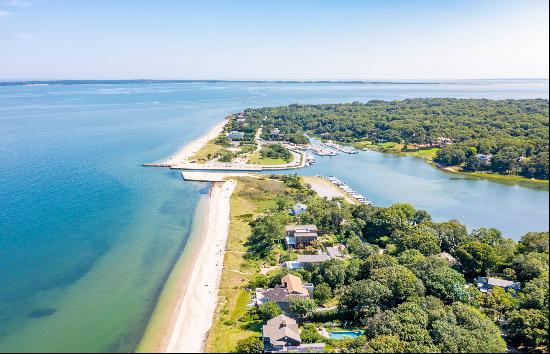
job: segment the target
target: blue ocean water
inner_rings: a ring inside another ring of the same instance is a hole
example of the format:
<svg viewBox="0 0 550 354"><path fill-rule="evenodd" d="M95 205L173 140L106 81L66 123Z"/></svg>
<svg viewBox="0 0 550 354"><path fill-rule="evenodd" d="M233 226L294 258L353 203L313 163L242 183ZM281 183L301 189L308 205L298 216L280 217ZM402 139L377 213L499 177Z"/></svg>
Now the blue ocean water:
<svg viewBox="0 0 550 354"><path fill-rule="evenodd" d="M145 168L140 164L168 156L179 147L202 135L227 114L249 107L298 103L323 103L427 97L548 98L548 80L508 80L429 83L287 83L265 82L139 82L79 84L51 84L47 86L0 85L0 351L130 351L137 344L162 286L191 232L196 205L206 192L203 184L182 182L177 172L163 169ZM365 167L358 170L350 157L321 161L312 169L300 173L338 175L381 205L403 200L425 207L439 218L463 218L474 226L480 223L503 228L511 234L521 231L507 227L520 221L523 229L548 229L548 192L484 181L467 182L427 166L422 161L367 154L357 157ZM396 189L392 182L404 176L408 182ZM433 183L414 192L427 176ZM503 192L510 201L502 204ZM508 212L508 204L517 206ZM483 201L485 206L473 208Z"/></svg>

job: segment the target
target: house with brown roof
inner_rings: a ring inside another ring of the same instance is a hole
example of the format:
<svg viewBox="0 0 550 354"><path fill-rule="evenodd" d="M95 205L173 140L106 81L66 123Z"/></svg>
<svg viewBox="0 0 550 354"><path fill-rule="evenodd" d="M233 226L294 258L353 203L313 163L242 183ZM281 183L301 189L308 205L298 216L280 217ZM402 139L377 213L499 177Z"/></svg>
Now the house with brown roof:
<svg viewBox="0 0 550 354"><path fill-rule="evenodd" d="M287 310L291 296L312 297L314 287L313 284L307 283L303 283L299 277L291 274L287 274L281 278L281 285L274 288L265 289L261 288L256 288L255 301L256 305L259 306L268 301L276 302L283 310Z"/></svg>
<svg viewBox="0 0 550 354"><path fill-rule="evenodd" d="M318 240L318 230L316 225L286 225L285 228L285 243L288 248L294 248L306 246L313 242Z"/></svg>

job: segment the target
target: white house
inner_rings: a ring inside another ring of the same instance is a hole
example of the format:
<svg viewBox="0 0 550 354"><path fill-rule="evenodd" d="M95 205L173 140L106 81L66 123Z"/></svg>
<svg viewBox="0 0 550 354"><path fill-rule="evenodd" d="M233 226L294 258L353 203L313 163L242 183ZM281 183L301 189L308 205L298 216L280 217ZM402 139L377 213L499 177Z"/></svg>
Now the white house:
<svg viewBox="0 0 550 354"><path fill-rule="evenodd" d="M244 132L234 131L229 131L231 132L227 133L227 137L232 140L242 140L244 136Z"/></svg>

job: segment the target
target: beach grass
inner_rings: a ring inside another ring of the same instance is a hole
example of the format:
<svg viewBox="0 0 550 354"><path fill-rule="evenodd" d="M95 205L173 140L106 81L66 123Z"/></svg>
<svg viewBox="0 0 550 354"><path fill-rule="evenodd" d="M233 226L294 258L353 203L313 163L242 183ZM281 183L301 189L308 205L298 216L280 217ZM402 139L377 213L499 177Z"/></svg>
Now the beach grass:
<svg viewBox="0 0 550 354"><path fill-rule="evenodd" d="M191 160L195 160L204 162L208 160L208 156L214 156L224 151L224 147L213 142L214 141L209 141L200 148L198 152L189 159Z"/></svg>
<svg viewBox="0 0 550 354"><path fill-rule="evenodd" d="M251 298L251 294L245 290L246 285L258 272L259 266L253 262L245 259L246 248L245 244L251 232L249 222L253 216L266 209L274 206L273 198L274 194L283 191L284 187L281 182L267 179L260 179L248 177L240 177L235 190L231 199L231 208L229 232L224 259L224 266L219 291L219 303L214 317L213 324L207 338L205 348L205 352L229 352L233 351L238 341L258 333L249 329L249 323L239 321L247 313L247 306Z"/></svg>

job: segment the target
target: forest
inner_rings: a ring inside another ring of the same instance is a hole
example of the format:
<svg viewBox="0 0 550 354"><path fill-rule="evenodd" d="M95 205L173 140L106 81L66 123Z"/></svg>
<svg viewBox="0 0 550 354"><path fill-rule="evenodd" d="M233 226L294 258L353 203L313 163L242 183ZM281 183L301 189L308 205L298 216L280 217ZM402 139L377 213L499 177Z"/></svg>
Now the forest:
<svg viewBox="0 0 550 354"><path fill-rule="evenodd" d="M340 104L304 105L294 104L289 106L248 109L244 112L247 118L245 123L235 123L233 128L245 131L250 138L259 126L263 126L263 138L270 140L284 140L303 145L308 142L307 134L346 143L368 141L374 144L388 142L403 144L405 148L412 146L422 149L439 148L434 161L441 166L454 166L465 172L485 172L549 180L549 108L547 99L502 100L433 98L393 101L373 100L363 104L359 102ZM275 127L279 133L273 134Z"/></svg>
<svg viewBox="0 0 550 354"><path fill-rule="evenodd" d="M246 243L247 251L245 257L251 264L274 264L295 259L298 254L313 254L326 245L345 244L349 253L346 259L333 259L306 269L291 270L284 268L265 274L257 274L245 288L269 287L280 283L281 276L290 272L315 285L313 299L293 299L289 308L301 322L302 340L307 343L326 342L328 352L507 352L507 347L522 352L548 352L548 303L549 232L533 232L525 234L519 242L507 238L496 229L482 228L468 232L465 226L455 220L435 222L426 211L418 210L407 204L397 204L387 207L349 204L339 199L329 200L318 197L297 175L273 176L269 178L284 182L285 189L273 195L267 182L257 183L257 187L246 189L243 194L259 203L269 203L269 207L250 219L250 234ZM290 224L316 224L322 236L318 243L299 250L287 250L282 244L284 226ZM364 336L335 341L320 336L315 327L341 322L364 330ZM282 313L276 304L270 302L251 310L235 325L250 328ZM517 290L496 287L485 293L478 289L475 278L489 276L519 282L522 286ZM261 343L256 335L239 341L236 352L253 352L261 349ZM307 211L297 216L291 216L287 209L297 202L307 203ZM441 257L442 251L454 258L455 263Z"/></svg>

